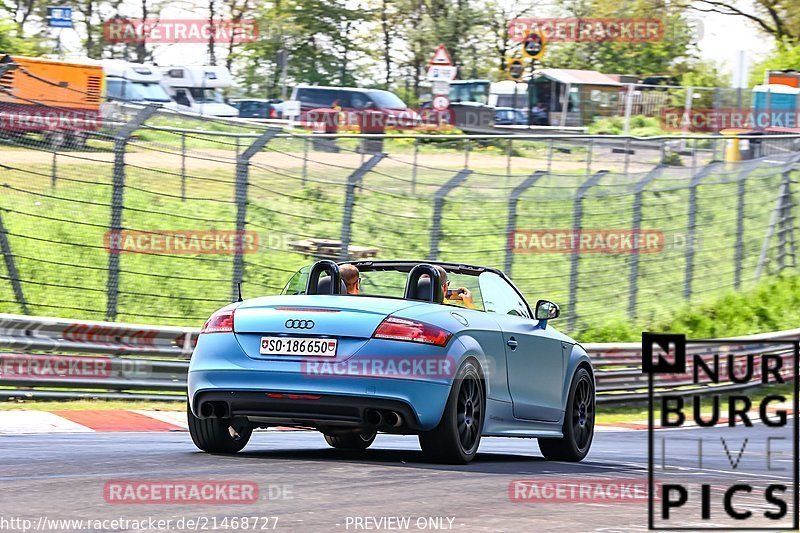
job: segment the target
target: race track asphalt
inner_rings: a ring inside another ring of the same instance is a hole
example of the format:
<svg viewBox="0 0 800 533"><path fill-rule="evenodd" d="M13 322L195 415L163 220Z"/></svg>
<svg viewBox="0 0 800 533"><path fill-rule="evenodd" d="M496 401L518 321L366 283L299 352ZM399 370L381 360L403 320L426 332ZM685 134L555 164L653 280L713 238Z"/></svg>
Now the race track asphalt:
<svg viewBox="0 0 800 533"><path fill-rule="evenodd" d="M210 455L197 451L186 432L19 435L0 436L0 529L10 529L12 518L31 520L27 525L34 529L77 531L98 520L127 519L129 523L101 523L102 531L161 531L147 520L171 520L170 529L176 529L179 521L184 530L229 531L363 531L432 530L471 531L634 531L647 529L647 503L608 501L569 503L514 502L508 491L513 480L570 481L613 479L645 483L647 479L647 431L599 431L590 454L581 464L554 463L543 460L533 439L484 439L476 460L468 466L443 466L424 462L415 437L380 435L369 451L353 453L333 450L317 432L268 431L256 433L245 451L236 455ZM792 485L792 456L775 453L768 464L764 444L770 430L758 424L753 428L689 429L669 432L665 456L685 459L685 467L664 473L670 480L696 480L714 477L714 498L721 498L721 488L736 480L760 484L783 482ZM109 503L103 493L110 481L164 482L175 481L241 481L258 485L259 498L255 503ZM704 441L704 473L691 464L698 449L697 438ZM768 509L760 494L750 502L746 496L737 497L736 504ZM723 524L721 505L714 504L712 520L701 525ZM232 517L266 517L255 524L232 523ZM745 436L749 442L735 471L731 473ZM64 525L52 522L57 519L85 520ZM724 437L730 453L721 453L720 437ZM199 519L188 529L186 520Z"/></svg>

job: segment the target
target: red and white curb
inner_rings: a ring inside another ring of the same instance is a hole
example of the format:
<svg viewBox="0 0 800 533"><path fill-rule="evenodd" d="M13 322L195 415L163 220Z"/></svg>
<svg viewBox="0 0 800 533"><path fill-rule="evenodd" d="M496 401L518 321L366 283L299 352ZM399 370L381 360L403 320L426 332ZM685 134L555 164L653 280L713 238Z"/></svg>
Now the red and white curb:
<svg viewBox="0 0 800 533"><path fill-rule="evenodd" d="M0 435L38 434L49 433L125 432L176 432L187 431L186 413L181 411L128 410L119 409L97 410L17 411L0 411ZM647 430L649 423L645 420L606 424L598 423L595 428L599 432L629 431ZM770 405L769 411L773 412L779 409L785 409L789 415L793 413L792 403ZM301 431L297 428L281 427L274 427L269 430L292 431ZM675 429L691 429L696 425L688 420L685 425ZM721 416L718 425L728 424L728 419Z"/></svg>
<svg viewBox="0 0 800 533"><path fill-rule="evenodd" d="M166 411L110 409L104 410L13 411L0 411L0 435L56 433L119 432L176 432L187 431L186 413L181 411ZM284 430L294 430L295 428L276 427L269 429Z"/></svg>

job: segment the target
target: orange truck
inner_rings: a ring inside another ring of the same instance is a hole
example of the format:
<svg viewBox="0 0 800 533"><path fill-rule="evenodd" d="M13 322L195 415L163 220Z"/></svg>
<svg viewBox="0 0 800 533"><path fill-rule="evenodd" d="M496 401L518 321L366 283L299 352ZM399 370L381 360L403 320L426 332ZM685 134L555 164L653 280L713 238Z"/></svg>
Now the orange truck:
<svg viewBox="0 0 800 533"><path fill-rule="evenodd" d="M66 144L78 147L83 147L90 132L99 130L102 124L101 108L104 92L104 77L102 66L66 62L55 60L4 55L0 60L0 133L9 136L18 136L30 133L42 134L48 142L58 145Z"/></svg>

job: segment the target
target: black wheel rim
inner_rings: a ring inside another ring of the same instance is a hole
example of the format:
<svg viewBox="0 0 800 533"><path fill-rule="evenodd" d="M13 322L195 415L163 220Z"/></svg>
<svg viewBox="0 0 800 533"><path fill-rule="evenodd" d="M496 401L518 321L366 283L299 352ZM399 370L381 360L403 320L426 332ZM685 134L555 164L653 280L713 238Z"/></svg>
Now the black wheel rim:
<svg viewBox="0 0 800 533"><path fill-rule="evenodd" d="M480 429L483 413L482 397L479 381L472 376L468 376L463 379L461 383L458 395L457 412L457 425L460 443L465 452L472 452L478 441L480 434Z"/></svg>
<svg viewBox="0 0 800 533"><path fill-rule="evenodd" d="M575 388L573 403L572 416L573 438L578 449L582 451L586 449L590 443L593 433L595 409L593 386L590 379L584 375L579 380Z"/></svg>

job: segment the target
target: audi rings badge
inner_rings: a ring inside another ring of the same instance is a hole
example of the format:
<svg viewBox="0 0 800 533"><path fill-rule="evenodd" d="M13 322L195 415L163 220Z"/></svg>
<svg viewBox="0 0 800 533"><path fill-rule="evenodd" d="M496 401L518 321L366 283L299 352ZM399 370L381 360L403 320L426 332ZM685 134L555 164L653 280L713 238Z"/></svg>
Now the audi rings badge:
<svg viewBox="0 0 800 533"><path fill-rule="evenodd" d="M312 329L315 325L314 320L308 320L290 319L285 322L285 327L289 329Z"/></svg>

